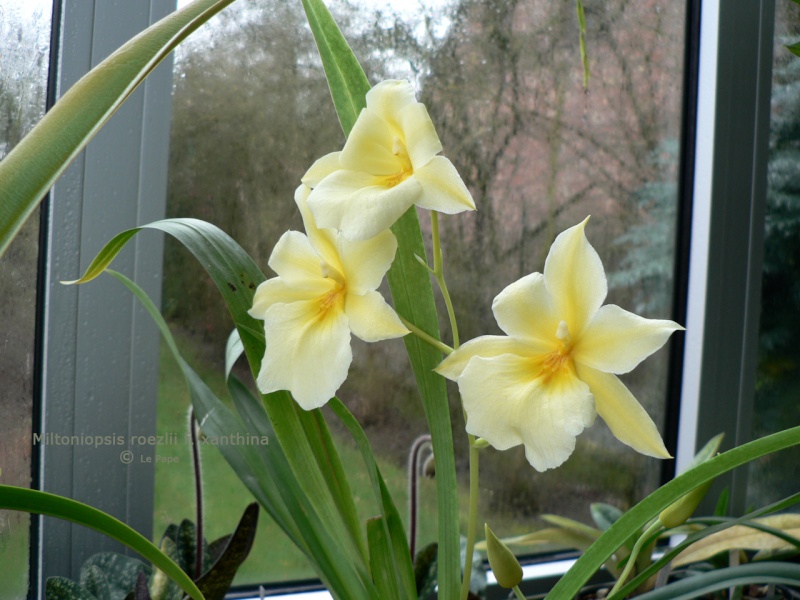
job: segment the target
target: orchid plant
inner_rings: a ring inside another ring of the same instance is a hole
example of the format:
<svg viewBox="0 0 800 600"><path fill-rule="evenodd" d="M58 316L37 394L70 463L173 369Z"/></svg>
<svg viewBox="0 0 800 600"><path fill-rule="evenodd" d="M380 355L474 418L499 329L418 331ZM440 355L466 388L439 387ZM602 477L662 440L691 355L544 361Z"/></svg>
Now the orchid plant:
<svg viewBox="0 0 800 600"><path fill-rule="evenodd" d="M265 510L303 552L335 599L417 599L417 591L406 532L362 428L336 394L352 363L351 335L368 342L403 337L427 418L436 465L438 521L437 586L440 599L467 599L478 528L478 456L488 445L501 450L522 444L531 467L540 471L559 467L573 452L576 437L600 415L619 441L648 456L670 457L654 423L617 375L629 372L682 328L673 321L646 319L605 302L607 283L601 259L586 238L587 219L561 233L551 247L543 270L509 284L494 300L492 310L505 336L482 336L462 344L445 278L439 231L439 215L475 210L473 199L444 150L425 106L417 101L409 81L384 81L372 87L322 0L302 0L327 76L332 98L347 140L342 150L319 158L305 173L294 197L306 232L288 231L280 239L266 263L277 275L268 279L235 241L211 224L192 219L161 220L121 233L109 242L76 283L86 283L106 271L132 290L157 322L186 379L200 426L207 435L269 435L270 446L220 445L220 451ZM138 84L177 43L232 0L197 0L129 42L72 88L24 141L0 164L2 249L66 166ZM146 228L172 234L198 258L218 287L237 327L228 348L226 375L234 409L219 400L181 356L159 311L134 282L107 268L126 242ZM758 440L711 458L657 490L622 516L598 538L550 592L548 599L572 598L620 547L671 507L685 508L692 492L721 474L769 452L800 443L800 427ZM66 499L0 485L0 507L51 514L99 528L144 554L197 600L203 596L164 555L121 524ZM353 437L361 453L379 509L365 524L356 513L347 477L320 407L327 404ZM453 435L468 437L470 472L466 557L462 562ZM486 526L487 546L493 568L520 598L517 560ZM256 398L229 371L239 355L245 354L261 395ZM445 379L458 382L466 427L451 424ZM434 281L447 308L453 347L442 342L434 300ZM417 209L430 211L432 257L427 259ZM586 68L582 4L578 2L582 55ZM391 303L377 290L386 276L391 292ZM779 576L761 571L747 575L759 581Z"/></svg>

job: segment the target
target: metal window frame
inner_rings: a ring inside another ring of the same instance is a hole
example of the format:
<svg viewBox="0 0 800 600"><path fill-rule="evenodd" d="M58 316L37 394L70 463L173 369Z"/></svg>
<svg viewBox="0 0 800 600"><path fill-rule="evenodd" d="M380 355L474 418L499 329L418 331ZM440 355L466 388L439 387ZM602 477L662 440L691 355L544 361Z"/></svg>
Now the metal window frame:
<svg viewBox="0 0 800 600"><path fill-rule="evenodd" d="M122 230L164 217L165 210L172 75L171 59L158 68L111 119L53 188L44 223L46 235L40 315L39 368L40 407L34 433L64 435L123 436L126 443L93 445L45 443L36 446L37 487L83 501L116 516L149 538L152 534L154 471L138 457L153 456L154 446L135 447L135 462L125 465L119 458L131 435L155 435L159 344L159 331L128 291L107 276L84 286L64 286L58 282L76 278L108 240ZM58 96L126 40L175 9L175 0L128 0L114 3L103 0L55 0L55 10L57 70L53 78ZM77 578L82 562L95 552L107 550L124 551L124 547L94 531L56 519L40 518L33 529L39 550L32 554L31 597L43 597L46 578L55 574ZM114 268L132 276L157 303L161 300L162 236L147 234L132 242L114 263Z"/></svg>
<svg viewBox="0 0 800 600"><path fill-rule="evenodd" d="M687 322L677 465L678 473L685 468L695 451L716 434L725 432L724 450L750 441L756 369L766 194L766 175L769 129L775 0L706 0L702 2L697 129ZM730 489L730 511L735 514L744 513L747 472L744 468L719 478L700 510L711 513L716 498L726 486Z"/></svg>

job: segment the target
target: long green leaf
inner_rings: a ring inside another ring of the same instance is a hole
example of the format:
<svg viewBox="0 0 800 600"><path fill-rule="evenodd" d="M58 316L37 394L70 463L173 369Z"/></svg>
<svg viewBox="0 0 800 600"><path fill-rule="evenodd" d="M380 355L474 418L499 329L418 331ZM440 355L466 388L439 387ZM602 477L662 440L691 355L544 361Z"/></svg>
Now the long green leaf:
<svg viewBox="0 0 800 600"><path fill-rule="evenodd" d="M445 599L458 598L461 569L459 536L458 500L452 428L445 380L433 371L443 358L440 352L414 336L408 335L403 338L412 366L430 430L436 465L436 476L438 523L438 572L440 597ZM417 215L413 207L392 228L399 242L395 260L387 275L396 311L402 316L433 337L439 340L439 325L429 273L417 261L416 256L425 257L425 249Z"/></svg>
<svg viewBox="0 0 800 600"><path fill-rule="evenodd" d="M316 519L314 526L320 532L306 531L303 538L318 536L321 544L331 544L318 550L323 557L334 551L334 561L318 566L320 570L332 568L323 578L330 583L333 593L353 597L371 597L374 590L366 560L357 519L340 508L350 503L350 513L356 514L352 497L347 490L347 483L332 481L344 471L332 467L336 450L324 440L309 439L309 434L324 435L325 424L312 413L296 409L296 404L288 393L278 392L263 397L267 414L293 474L292 480L301 486L302 491L292 489L284 503L295 519ZM240 336L253 373L258 374L265 349L263 325L248 314L257 285L264 280L264 276L252 260L232 238L214 226L196 219L170 219L153 223L118 234L98 254L81 278L71 283L84 283L98 276L111 263L126 241L143 228L160 230L173 236L191 251L212 278L227 305ZM213 412L218 405L224 408L212 394L203 395L196 391L192 401ZM254 477L253 469L265 467L240 462L232 465L243 480ZM282 478L291 476L282 471L274 471L275 485L282 488ZM219 425L236 427L237 420L230 413L230 419ZM302 509L314 513L307 516L298 515L304 502L310 506ZM359 585L350 580L354 571L358 575ZM276 470L280 465L269 463L266 468ZM187 380L197 376L187 372ZM236 460L236 455L226 456L230 460Z"/></svg>
<svg viewBox="0 0 800 600"><path fill-rule="evenodd" d="M280 391L264 396L263 401L276 435L295 476L332 538L341 542L340 550L355 568L365 582L369 582L366 551L353 498L336 450L332 443L320 411L303 411L287 392ZM248 315L257 285L264 280L264 276L252 260L233 239L213 225L193 219L175 219L156 222L146 226L164 231L174 236L192 252L213 279L227 305L238 331L254 376L258 374L265 347L263 324ZM116 239L128 235L122 232L104 248L89 268L82 281L107 265L110 259L106 252L118 252L119 248Z"/></svg>
<svg viewBox="0 0 800 600"><path fill-rule="evenodd" d="M247 431L231 412L214 394L182 357L161 314L143 290L124 275L108 270L110 274L119 280L138 298L155 321L185 376L201 427L207 436L237 440L237 443L221 443L216 446L248 487L271 514L283 506L290 516L279 515L278 523L288 518L289 522L284 528L290 534L297 531L302 543L298 544L306 553L312 564L337 598L356 599L377 598L370 581L357 572L358 565L351 564L338 539L334 538L312 505L312 501L300 487L283 454L276 447L266 448L261 444L239 443L238 440L248 440ZM274 501L275 493L280 496L281 502Z"/></svg>
<svg viewBox="0 0 800 600"><path fill-rule="evenodd" d="M588 580L631 534L644 526L665 508L694 488L714 478L761 456L796 445L800 443L800 427L794 427L748 443L721 454L683 474L658 489L628 511L589 548L557 583L547 596L546 600L554 600L574 597Z"/></svg>
<svg viewBox="0 0 800 600"><path fill-rule="evenodd" d="M332 497L340 516L346 525L345 530L352 538L352 542L361 553L364 560L368 558L367 550L362 536L358 535L361 529L358 515L353 500L353 495L342 463L334 442L321 411L314 411L310 413L313 418L313 422L305 421L311 428L307 430L308 438L314 446L314 453L317 458L319 468L325 478L326 484L332 492ZM296 411L302 410L297 403L292 404Z"/></svg>
<svg viewBox="0 0 800 600"><path fill-rule="evenodd" d="M0 508L46 515L63 519L86 526L104 534L134 550L157 567L180 585L183 590L196 600L204 600L203 595L187 574L146 538L119 520L95 508L74 500L45 492L0 484Z"/></svg>
<svg viewBox="0 0 800 600"><path fill-rule="evenodd" d="M452 432L445 380L431 371L442 361L442 355L413 336L406 336L404 340L420 393L431 433L433 450L437 463L438 553L438 575L439 597L448 600L458 597L461 570L459 536L457 486ZM346 137L366 103L365 96L369 88L368 80L331 15L321 0L302 0L305 11L322 59L334 103ZM439 339L439 327L431 281L428 273L417 261L416 256L425 257L424 245L416 212L413 206L392 228L398 242L397 256L387 276L396 312L433 337Z"/></svg>
<svg viewBox="0 0 800 600"><path fill-rule="evenodd" d="M77 82L53 107L34 128L0 163L0 256L4 253L8 245L43 197L70 163L151 71L186 37L234 0L196 0L184 8L164 18L129 41Z"/></svg>
<svg viewBox="0 0 800 600"><path fill-rule="evenodd" d="M365 96L371 87L359 63L330 13L320 0L301 0L321 57L335 108L345 135L348 135L361 111L365 106Z"/></svg>
<svg viewBox="0 0 800 600"><path fill-rule="evenodd" d="M796 586L800 585L800 565L780 562L749 563L737 567L717 569L698 575L691 576L653 591L637 596L637 600L686 600L703 596L712 592L732 587L753 584L780 584Z"/></svg>
<svg viewBox="0 0 800 600"><path fill-rule="evenodd" d="M367 522L367 533L370 556L370 563L372 574L379 592L381 600L402 600L396 584L396 572L393 557L392 547L387 534L387 528L383 517L372 517Z"/></svg>
<svg viewBox="0 0 800 600"><path fill-rule="evenodd" d="M726 518L718 519L692 519L686 524L698 523L702 524L712 521L717 523L689 535L681 542L670 548L657 560L641 571L613 596L613 598L625 598L649 578L668 565L670 561L688 547L707 536L727 528L767 514L787 509L800 502L800 493L799 493L752 512L737 519ZM678 533L679 529L672 532Z"/></svg>
<svg viewBox="0 0 800 600"><path fill-rule="evenodd" d="M393 578L397 576L397 587L400 591L401 597L414 598L416 589L415 579L408 541L403 530L401 519L372 452L367 436L354 416L338 398L332 398L329 404L334 413L346 427L355 441L361 453L373 487L373 493L381 512L380 525L386 529L382 534L388 542L388 550L393 566ZM370 547L370 557L374 552ZM371 572L375 573L374 565Z"/></svg>

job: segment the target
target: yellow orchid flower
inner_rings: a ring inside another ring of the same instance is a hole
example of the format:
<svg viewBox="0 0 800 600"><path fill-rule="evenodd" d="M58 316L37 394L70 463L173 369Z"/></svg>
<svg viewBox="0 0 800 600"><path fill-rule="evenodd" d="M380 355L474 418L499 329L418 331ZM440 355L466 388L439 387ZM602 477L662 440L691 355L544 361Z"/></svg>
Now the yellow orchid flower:
<svg viewBox="0 0 800 600"><path fill-rule="evenodd" d="M265 322L266 351L257 380L259 389L264 393L288 389L303 409L308 410L320 407L330 399L346 378L352 358L350 343L351 333L368 342L400 337L410 332L377 290L394 257L398 242L388 229L368 241L349 241L334 230L318 228L306 204L310 189L302 184L296 191L295 199L303 218L306 234L290 230L283 235L274 248L268 263L278 276L261 283L256 291L250 315Z"/></svg>
<svg viewBox="0 0 800 600"><path fill-rule="evenodd" d="M414 89L408 81L390 80L378 84L366 94L366 108L362 110L342 151L327 155L315 162L301 181L313 189L307 202L320 226L341 230L348 239L366 240L389 228L412 205L449 214L475 209L474 201L455 168L447 158L438 155L443 148L425 106L415 100Z"/></svg>
<svg viewBox="0 0 800 600"><path fill-rule="evenodd" d="M529 463L539 472L559 466L573 453L576 436L600 414L618 440L648 456L670 458L655 424L617 375L628 372L663 345L672 332L683 328L672 321L642 318L615 305L603 305L607 292L607 281L600 258L583 233L587 220L561 233L553 243L545 263L544 274L534 273L508 286L494 300L492 309L499 326L508 336L483 336L466 343L443 361L435 370L458 384L467 417L467 430L501 451L523 443Z"/></svg>

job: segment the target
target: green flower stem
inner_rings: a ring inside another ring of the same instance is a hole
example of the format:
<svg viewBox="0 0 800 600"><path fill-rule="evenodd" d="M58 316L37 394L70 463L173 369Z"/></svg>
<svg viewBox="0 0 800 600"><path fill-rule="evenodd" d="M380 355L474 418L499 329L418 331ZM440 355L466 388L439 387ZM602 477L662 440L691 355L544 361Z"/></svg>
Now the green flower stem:
<svg viewBox="0 0 800 600"><path fill-rule="evenodd" d="M458 350L459 344L459 337L455 314L450 296L444 279L443 270L443 260L439 233L438 212L431 211L432 242L433 246L433 257L434 263L432 272L438 284L444 299L449 317L453 340L453 348Z"/></svg>
<svg viewBox="0 0 800 600"><path fill-rule="evenodd" d="M447 355L451 354L454 350L452 348L428 334L403 317L398 315L402 323L416 336L430 345Z"/></svg>
<svg viewBox="0 0 800 600"><path fill-rule="evenodd" d="M512 588L515 594L515 595L518 600L526 600L526 598L522 593L518 585L517 585Z"/></svg>
<svg viewBox="0 0 800 600"><path fill-rule="evenodd" d="M644 544L651 538L653 534L663 528L663 526L660 520L656 520L638 539L634 545L629 556L623 571L620 575L617 581L607 596L612 597L618 589L623 586L629 575Z"/></svg>

